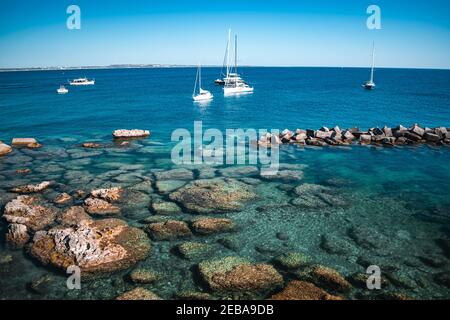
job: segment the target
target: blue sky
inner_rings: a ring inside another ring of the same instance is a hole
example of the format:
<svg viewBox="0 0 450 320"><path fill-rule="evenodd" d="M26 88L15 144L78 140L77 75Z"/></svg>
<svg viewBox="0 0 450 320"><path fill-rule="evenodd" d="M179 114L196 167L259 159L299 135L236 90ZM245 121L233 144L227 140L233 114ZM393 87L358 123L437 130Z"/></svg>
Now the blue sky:
<svg viewBox="0 0 450 320"><path fill-rule="evenodd" d="M286 66L366 66L370 63L371 43L375 40L377 49L377 67L450 68L450 20L447 15L450 11L450 0L422 0L418 1L394 0L348 0L296 1L276 0L255 1L249 0L203 1L101 0L61 0L55 1L37 0L2 0L0 4L0 67L65 66L99 65L134 63L190 64L218 65L222 63L228 27L239 36L239 63L245 65ZM378 4L382 11L382 30L368 30L366 26L366 9L371 4ZM66 25L66 9L72 3L81 7L81 30L67 30Z"/></svg>

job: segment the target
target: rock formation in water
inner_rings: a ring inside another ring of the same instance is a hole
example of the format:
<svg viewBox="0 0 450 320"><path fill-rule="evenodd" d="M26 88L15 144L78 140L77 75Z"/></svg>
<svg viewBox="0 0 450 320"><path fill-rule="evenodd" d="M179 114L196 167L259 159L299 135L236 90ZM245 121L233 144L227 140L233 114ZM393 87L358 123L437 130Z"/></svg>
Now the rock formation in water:
<svg viewBox="0 0 450 320"><path fill-rule="evenodd" d="M80 267L82 274L93 274L101 272L110 272L125 269L146 258L150 251L150 242L145 233L141 230L127 225L124 221L117 219L104 219L102 220L87 220L81 221L78 225L70 227L59 226L46 231L39 231L34 236L30 250L31 255L46 265L49 264L59 268L65 269L70 266L74 265Z"/></svg>
<svg viewBox="0 0 450 320"><path fill-rule="evenodd" d="M295 144L317 146L335 146L350 145L356 142L362 145L393 146L398 145L407 145L426 144L439 146L442 145L450 145L450 128L442 127L432 128L422 128L417 123L409 128L400 125L394 128L385 127L381 129L377 127L362 132L359 128L354 128L342 130L337 126L331 129L323 127L318 130L306 129L308 130L298 129L294 132L287 129L283 130L278 136L269 134L260 137L257 145L268 147L272 145L285 144Z"/></svg>

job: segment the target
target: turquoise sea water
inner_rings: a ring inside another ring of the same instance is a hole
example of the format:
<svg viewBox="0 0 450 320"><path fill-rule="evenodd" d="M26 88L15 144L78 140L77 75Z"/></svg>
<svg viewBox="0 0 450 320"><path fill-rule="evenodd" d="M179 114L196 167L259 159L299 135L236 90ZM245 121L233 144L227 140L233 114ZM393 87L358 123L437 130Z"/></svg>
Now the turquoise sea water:
<svg viewBox="0 0 450 320"><path fill-rule="evenodd" d="M0 160L0 206L16 196L9 191L14 186L46 180L56 181L58 185L44 192L43 197L50 201L60 191L90 190L111 185L132 186L149 179L154 184L154 171L178 168L170 160L170 135L177 127L192 130L194 120L202 120L205 128L237 128L274 129L318 128L322 126L359 127L410 125L416 122L423 126L450 126L450 71L380 69L376 71L377 90L369 92L360 87L369 75L367 69L313 68L243 68L240 73L256 88L252 95L224 98L220 88L213 84L220 70L216 68L203 68L204 88L211 90L215 97L211 103L203 105L193 103L191 97L196 70L192 68L132 69L0 73L0 139L7 143L14 137L35 137L45 146L38 150L17 150ZM242 211L223 215L235 220L238 227L234 233L197 237L193 240L211 244L215 249L213 256L238 255L256 262L271 263L280 252L295 251L308 255L314 262L334 268L347 277L357 272L364 272L366 263L378 265L389 275L390 283L385 292L399 292L415 298L450 298L448 288L435 275L450 272L449 252L441 243L450 240L450 147L412 147L383 148L358 146L330 148L281 146L280 162L293 170L303 171L304 177L300 181L264 180L252 173L258 199L245 206ZM0 265L0 297L36 299L110 299L135 286L127 280L128 269L106 278L83 283L82 290L66 290L64 275L31 259L25 250L9 250L4 241L7 224L2 220L0 257L12 256ZM151 256L137 265L163 273L162 280L145 286L167 300L184 290L209 291L197 281L195 265L207 256L194 260L181 259L172 249L181 241L154 241ZM345 204L309 209L293 205L293 188L304 183L328 186ZM134 141L131 148L117 148L112 145L98 150L84 150L79 144L88 140L111 144L111 131L120 128L140 128L152 131L150 139ZM145 191L141 201L123 211L121 217L131 225L143 227L143 220L152 214L148 208L151 198L167 198L166 194L157 193L153 186ZM69 95L56 95L56 89L68 80L80 76L96 79L96 86L81 88L69 87ZM47 275L51 277L50 284L39 293L30 289L31 281ZM371 298L380 293L356 288L347 298ZM344 253L336 254L324 245L324 241L346 249ZM14 170L26 167L33 171L28 175L17 175ZM197 178L204 167L189 167ZM217 177L227 174L218 167L212 169ZM234 243L233 249L222 245L224 239ZM238 171L230 175L238 179L246 177ZM286 281L296 277L290 273L282 273ZM186 212L178 219L188 219L193 216ZM369 248L363 243L375 241L377 245ZM355 238L355 227L364 235Z"/></svg>

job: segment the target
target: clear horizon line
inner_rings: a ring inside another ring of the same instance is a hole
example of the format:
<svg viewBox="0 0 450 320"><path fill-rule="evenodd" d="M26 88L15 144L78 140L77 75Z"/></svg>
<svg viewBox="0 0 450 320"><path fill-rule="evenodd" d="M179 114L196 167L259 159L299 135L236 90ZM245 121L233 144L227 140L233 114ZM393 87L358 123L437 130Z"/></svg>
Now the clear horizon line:
<svg viewBox="0 0 450 320"><path fill-rule="evenodd" d="M105 69L122 69L155 68L193 68L199 66L196 64L162 64L158 63L150 64L129 64L125 63L123 64L97 65L67 66L43 66L21 67L0 67L0 72L27 71L46 71L69 70L78 70L82 69L86 70ZM250 67L261 68L352 68L359 69L370 68L370 66L341 66L325 65L327 66L319 65L243 65L239 67L250 68ZM450 70L450 68L442 67L438 68L434 67L402 67L380 66L375 69L407 69L430 70ZM213 68L222 67L222 65L202 65L203 68Z"/></svg>

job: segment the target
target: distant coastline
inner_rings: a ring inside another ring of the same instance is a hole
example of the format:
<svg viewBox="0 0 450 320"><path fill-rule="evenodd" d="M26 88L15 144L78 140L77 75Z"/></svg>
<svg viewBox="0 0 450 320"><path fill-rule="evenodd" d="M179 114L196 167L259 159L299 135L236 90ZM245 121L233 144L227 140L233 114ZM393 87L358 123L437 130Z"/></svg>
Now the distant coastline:
<svg viewBox="0 0 450 320"><path fill-rule="evenodd" d="M119 69L146 69L177 68L194 68L198 65L160 64L113 64L115 65L99 66L65 66L31 67L1 68L0 67L0 72L17 72L40 71L62 71L85 70ZM367 69L367 66L274 66L252 65L243 65L240 67L247 68L251 67L254 68L327 68L350 69ZM379 67L375 69L403 69L426 70L450 70L445 68L436 69L436 68L392 67ZM201 68L218 68L223 67L220 65L205 65Z"/></svg>

